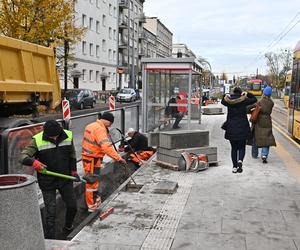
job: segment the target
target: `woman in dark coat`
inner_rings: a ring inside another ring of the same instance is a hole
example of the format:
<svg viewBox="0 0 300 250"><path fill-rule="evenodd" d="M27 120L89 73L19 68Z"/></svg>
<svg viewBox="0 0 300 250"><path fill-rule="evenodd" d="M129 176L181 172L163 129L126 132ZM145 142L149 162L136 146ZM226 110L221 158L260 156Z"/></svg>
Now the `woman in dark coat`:
<svg viewBox="0 0 300 250"><path fill-rule="evenodd" d="M233 166L232 173L242 172L243 161L245 154L246 144L246 140L251 139L251 132L247 116L247 106L253 104L257 101L256 97L250 93L243 92L239 87L235 87L232 95L225 95L223 98L221 103L228 108L227 119L223 127L225 130L225 139L229 140L231 145L231 155Z"/></svg>
<svg viewBox="0 0 300 250"><path fill-rule="evenodd" d="M254 139L252 149L252 157L257 159L258 155L258 148L262 148L261 152L261 156L263 163L267 163L267 159L269 154L269 146L276 146L275 139L272 132L272 120L271 115L274 104L273 100L271 98L272 88L268 86L264 89L263 93L263 97L259 100L258 104L261 106L261 110L258 116L257 121L253 124L254 132Z"/></svg>

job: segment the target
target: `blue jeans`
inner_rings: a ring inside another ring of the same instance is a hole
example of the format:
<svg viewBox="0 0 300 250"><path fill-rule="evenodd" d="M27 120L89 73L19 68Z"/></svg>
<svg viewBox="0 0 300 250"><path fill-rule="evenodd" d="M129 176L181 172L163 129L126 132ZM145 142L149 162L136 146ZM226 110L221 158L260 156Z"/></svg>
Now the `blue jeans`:
<svg viewBox="0 0 300 250"><path fill-rule="evenodd" d="M253 140L253 141L251 153L253 158L257 158L259 153L259 150L257 146L256 147L256 142L254 137ZM261 157L265 156L267 159L269 152L269 146L265 146L267 147L262 147L261 153Z"/></svg>

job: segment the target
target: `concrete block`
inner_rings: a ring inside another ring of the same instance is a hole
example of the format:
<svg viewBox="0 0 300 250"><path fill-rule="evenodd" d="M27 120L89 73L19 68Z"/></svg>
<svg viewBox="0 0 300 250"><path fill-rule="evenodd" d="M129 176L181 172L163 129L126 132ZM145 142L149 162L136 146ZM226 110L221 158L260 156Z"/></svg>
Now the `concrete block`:
<svg viewBox="0 0 300 250"><path fill-rule="evenodd" d="M223 114L223 110L222 107L207 107L203 108L203 114L208 115L210 115Z"/></svg>
<svg viewBox="0 0 300 250"><path fill-rule="evenodd" d="M36 180L33 176L25 175L0 175L0 193L1 207L0 220L1 224L0 235L1 249L37 249L41 250L45 249L45 245L40 210L38 201Z"/></svg>
<svg viewBox="0 0 300 250"><path fill-rule="evenodd" d="M199 130L192 130L194 131L186 130L183 130L179 131L171 131L161 132L159 135L159 147L165 148L168 149L184 148L201 147L208 146L209 144L209 131Z"/></svg>
<svg viewBox="0 0 300 250"><path fill-rule="evenodd" d="M156 165L166 169L169 169L175 171L179 171L179 169L178 165L172 164L162 161L160 161L156 160Z"/></svg>
<svg viewBox="0 0 300 250"><path fill-rule="evenodd" d="M171 164L178 164L178 160L181 156L181 153L185 151L192 153L199 154L206 154L208 158L208 162L209 164L216 163L218 162L217 153L217 148L215 147L203 147L203 148L183 149L171 150L160 148L158 149L157 154L157 160L167 162Z"/></svg>
<svg viewBox="0 0 300 250"><path fill-rule="evenodd" d="M178 183L177 182L167 181L160 181L156 186L153 191L154 193L165 194L171 194L175 193L178 187Z"/></svg>
<svg viewBox="0 0 300 250"><path fill-rule="evenodd" d="M159 134L161 133L157 132L150 132L148 135L148 145L152 147L158 147L159 145Z"/></svg>

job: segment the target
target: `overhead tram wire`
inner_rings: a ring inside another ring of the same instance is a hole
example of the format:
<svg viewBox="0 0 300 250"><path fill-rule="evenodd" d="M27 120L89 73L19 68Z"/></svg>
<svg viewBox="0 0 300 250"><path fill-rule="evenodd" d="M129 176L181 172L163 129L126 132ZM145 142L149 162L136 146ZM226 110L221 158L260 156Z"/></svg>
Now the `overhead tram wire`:
<svg viewBox="0 0 300 250"><path fill-rule="evenodd" d="M245 67L249 67L251 66L258 60L262 59L264 55L264 52L266 52L268 48L269 49L270 49L279 43L300 21L300 18L296 21L292 27L287 31L286 30L295 20L300 14L300 10L284 28L276 37L266 48L259 52L259 56L258 54L255 59Z"/></svg>

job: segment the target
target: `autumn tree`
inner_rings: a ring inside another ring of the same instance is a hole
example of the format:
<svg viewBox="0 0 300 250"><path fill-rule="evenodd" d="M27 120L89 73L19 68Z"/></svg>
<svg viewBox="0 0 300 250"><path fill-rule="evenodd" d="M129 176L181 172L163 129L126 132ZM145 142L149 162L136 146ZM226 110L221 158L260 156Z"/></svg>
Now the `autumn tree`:
<svg viewBox="0 0 300 250"><path fill-rule="evenodd" d="M224 80L224 82L227 82L228 81L228 77L226 73L224 71L219 78L220 80Z"/></svg>
<svg viewBox="0 0 300 250"><path fill-rule="evenodd" d="M66 80L67 59L69 58L70 50L69 51L70 46L80 40L86 29L75 25L74 4L74 0L0 0L0 34L45 46L50 46L52 43L59 47L60 46L64 47L64 51L63 56L64 60L65 78Z"/></svg>
<svg viewBox="0 0 300 250"><path fill-rule="evenodd" d="M287 72L291 69L292 59L292 54L290 50L291 49L282 49L277 53L273 52L269 52L265 54L266 62L268 67L269 75L270 78L273 84L277 97L279 94L279 89L281 89L284 85L284 84L286 77Z"/></svg>

